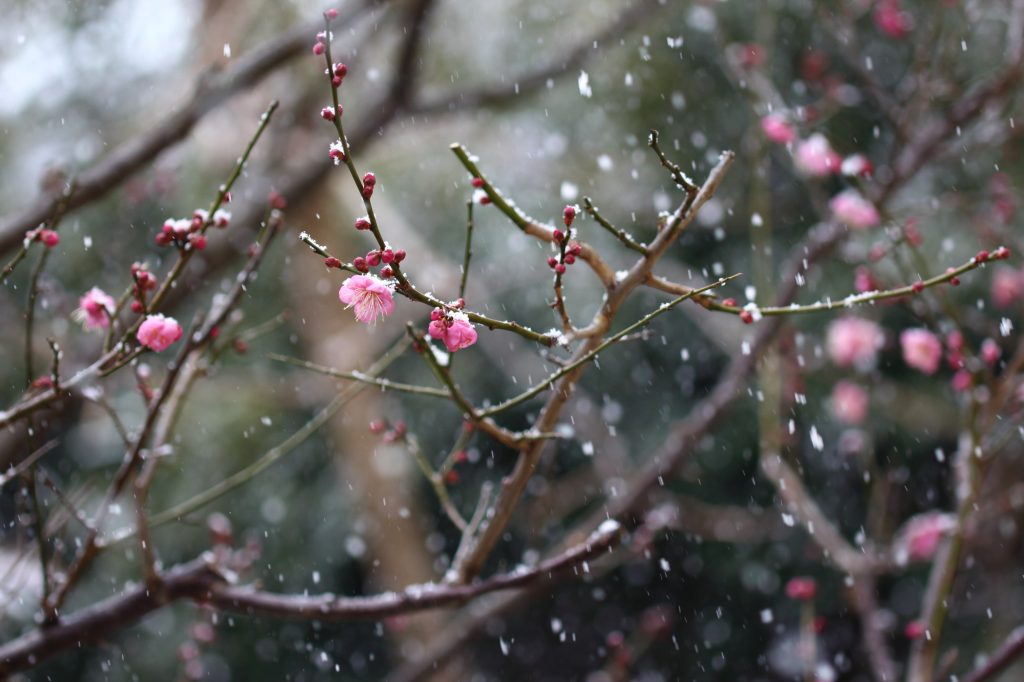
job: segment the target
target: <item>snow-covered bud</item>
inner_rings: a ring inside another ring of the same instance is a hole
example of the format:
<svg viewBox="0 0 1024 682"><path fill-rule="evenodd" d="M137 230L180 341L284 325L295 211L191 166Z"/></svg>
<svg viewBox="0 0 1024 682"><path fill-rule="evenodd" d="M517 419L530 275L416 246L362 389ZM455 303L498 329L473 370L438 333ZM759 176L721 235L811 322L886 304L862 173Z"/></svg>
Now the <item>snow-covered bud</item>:
<svg viewBox="0 0 1024 682"><path fill-rule="evenodd" d="M385 279L389 279L389 278L393 277L394 273L390 266L384 266L380 271L380 276Z"/></svg>
<svg viewBox="0 0 1024 682"><path fill-rule="evenodd" d="M193 249L198 250L202 250L206 248L207 244L207 239L204 235L200 234L194 234L190 236L189 241Z"/></svg>
<svg viewBox="0 0 1024 682"><path fill-rule="evenodd" d="M433 308L430 314L431 321L440 321L444 315L443 311L439 308Z"/></svg>
<svg viewBox="0 0 1024 682"><path fill-rule="evenodd" d="M573 222L576 217L578 210L574 205L566 205L563 211L563 218L566 228L570 228Z"/></svg>
<svg viewBox="0 0 1024 682"><path fill-rule="evenodd" d="M322 118L328 121L333 121L336 116L335 110L331 107L322 107L320 114Z"/></svg>
<svg viewBox="0 0 1024 682"><path fill-rule="evenodd" d="M558 260L554 257L549 257L547 260L547 265L548 263L549 267L554 268L558 265Z"/></svg>
<svg viewBox="0 0 1024 682"><path fill-rule="evenodd" d="M1011 254L1010 249L1004 246L1001 246L994 250L991 255L991 258L995 260L1005 260L1009 258Z"/></svg>
<svg viewBox="0 0 1024 682"><path fill-rule="evenodd" d="M347 75L348 71L348 67L343 63L334 63L332 70L333 75L337 77L343 78Z"/></svg>
<svg viewBox="0 0 1024 682"><path fill-rule="evenodd" d="M752 312L748 310L744 310L739 313L739 317L741 321L745 324L752 324L754 320Z"/></svg>
<svg viewBox="0 0 1024 682"><path fill-rule="evenodd" d="M376 183L376 175L372 172L366 172L363 177L363 185L373 187Z"/></svg>
<svg viewBox="0 0 1024 682"><path fill-rule="evenodd" d="M354 226L356 230L367 230L371 228L371 223L367 217L361 217L355 221Z"/></svg>
<svg viewBox="0 0 1024 682"><path fill-rule="evenodd" d="M329 147L329 157L333 160L335 165L338 165L345 160L345 156L344 147L340 139L331 143Z"/></svg>
<svg viewBox="0 0 1024 682"><path fill-rule="evenodd" d="M213 224L217 227L221 229L227 228L229 226L231 218L231 213L222 209L218 209L213 216Z"/></svg>

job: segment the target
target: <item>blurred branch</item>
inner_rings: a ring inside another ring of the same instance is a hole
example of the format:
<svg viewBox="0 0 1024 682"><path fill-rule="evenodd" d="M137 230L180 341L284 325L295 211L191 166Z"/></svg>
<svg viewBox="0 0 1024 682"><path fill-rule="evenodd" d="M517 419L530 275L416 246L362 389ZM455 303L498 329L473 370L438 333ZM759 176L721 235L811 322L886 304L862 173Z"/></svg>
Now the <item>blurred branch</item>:
<svg viewBox="0 0 1024 682"><path fill-rule="evenodd" d="M32 667L64 650L101 638L176 600L189 600L224 611L242 614L325 621L377 620L396 615L436 608L458 606L488 593L525 587L570 572L612 550L621 538L618 523L609 523L597 531L585 542L531 569L521 569L472 584L411 586L404 592L361 597L339 597L335 595L275 594L248 587L233 587L208 555L164 572L161 593L156 595L145 586L133 588L70 615L51 627L32 631L0 646L0 675L6 676Z"/></svg>
<svg viewBox="0 0 1024 682"><path fill-rule="evenodd" d="M988 659L965 678L963 682L985 682L1006 669L1013 661L1024 653L1024 625L1013 630L1000 648L990 655Z"/></svg>
<svg viewBox="0 0 1024 682"><path fill-rule="evenodd" d="M120 146L98 163L74 176L74 192L65 200L68 213L103 197L140 169L148 165L164 151L185 139L204 116L234 95L251 87L295 57L308 52L311 37L318 29L319 23L307 23L289 30L273 40L234 61L232 66L220 73L212 72L199 80L192 95L176 113ZM21 241L24 232L43 222L57 210L62 197L43 197L31 206L14 215L7 216L0 224L0 253L7 252ZM342 25L348 26L381 4L384 0L366 0L345 14Z"/></svg>

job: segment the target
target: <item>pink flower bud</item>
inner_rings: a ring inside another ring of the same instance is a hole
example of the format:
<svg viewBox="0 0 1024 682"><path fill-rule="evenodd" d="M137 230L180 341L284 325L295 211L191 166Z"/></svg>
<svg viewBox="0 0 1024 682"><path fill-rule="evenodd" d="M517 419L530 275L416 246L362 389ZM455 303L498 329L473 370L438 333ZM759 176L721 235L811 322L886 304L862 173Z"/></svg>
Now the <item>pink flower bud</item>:
<svg viewBox="0 0 1024 682"><path fill-rule="evenodd" d="M361 194L365 201L372 197L374 190L374 185L364 185L361 190Z"/></svg>
<svg viewBox="0 0 1024 682"><path fill-rule="evenodd" d="M564 232L558 229L554 229L552 233L553 238L555 242L560 244L565 238Z"/></svg>
<svg viewBox="0 0 1024 682"><path fill-rule="evenodd" d="M863 230L877 225L880 220L880 216L875 206L854 190L846 190L832 198L829 204L835 218L854 229Z"/></svg>
<svg viewBox="0 0 1024 682"><path fill-rule="evenodd" d="M815 133L807 139L799 143L795 152L794 161L797 168L807 175L822 177L836 173L841 167L841 158L832 148L827 138L820 133Z"/></svg>
<svg viewBox="0 0 1024 682"><path fill-rule="evenodd" d="M329 269L337 269L341 267L341 262L338 258L334 257L327 257L324 261L324 265Z"/></svg>
<svg viewBox="0 0 1024 682"><path fill-rule="evenodd" d="M354 226L356 230L368 230L371 228L371 224L368 218L363 217L355 220Z"/></svg>
<svg viewBox="0 0 1024 682"><path fill-rule="evenodd" d="M547 265L548 263L549 267L554 268L558 265L558 261L557 258L553 257L549 257L547 260Z"/></svg>
<svg viewBox="0 0 1024 682"><path fill-rule="evenodd" d="M564 258L564 263L568 265L574 264L577 258L571 253L567 253Z"/></svg>
<svg viewBox="0 0 1024 682"><path fill-rule="evenodd" d="M316 42L313 47L312 51L314 55L319 56L323 55L326 49L324 43L320 42Z"/></svg>
<svg viewBox="0 0 1024 682"><path fill-rule="evenodd" d="M748 310L744 310L739 313L739 319L745 324L752 324L754 320L752 312Z"/></svg>
<svg viewBox="0 0 1024 682"><path fill-rule="evenodd" d="M334 63L332 71L334 76L344 79L348 72L348 67L343 63Z"/></svg>
<svg viewBox="0 0 1024 682"><path fill-rule="evenodd" d="M401 249L395 251L395 262L400 263L405 260L407 254L405 250Z"/></svg>
<svg viewBox="0 0 1024 682"><path fill-rule="evenodd" d="M366 172L363 177L363 182L364 186L369 186L373 187L376 183L376 175L372 172Z"/></svg>
<svg viewBox="0 0 1024 682"><path fill-rule="evenodd" d="M381 258L382 262L386 264L390 264L394 262L395 255L392 249L386 249L381 252Z"/></svg>
<svg viewBox="0 0 1024 682"><path fill-rule="evenodd" d="M338 11L334 8L330 8L325 11L324 15L327 20L332 20L338 17Z"/></svg>
<svg viewBox="0 0 1024 682"><path fill-rule="evenodd" d="M386 265L380 270L380 274L382 278L387 279L392 278L394 274L393 270L390 266Z"/></svg>
<svg viewBox="0 0 1024 682"><path fill-rule="evenodd" d="M566 270L566 266L563 264L559 263L555 265L554 269L556 273L560 275L564 274Z"/></svg>
<svg viewBox="0 0 1024 682"><path fill-rule="evenodd" d="M206 248L207 244L207 238L200 234L195 234L189 237L189 242L195 250L202 250Z"/></svg>
<svg viewBox="0 0 1024 682"><path fill-rule="evenodd" d="M374 267L380 264L381 260L381 256L379 251L371 251L366 254L366 261L369 266Z"/></svg>
<svg viewBox="0 0 1024 682"><path fill-rule="evenodd" d="M333 121L336 116L335 110L331 107L322 107L320 114L322 118L328 121Z"/></svg>
<svg viewBox="0 0 1024 682"><path fill-rule="evenodd" d="M353 265L358 271L363 273L368 272L369 268L366 259L363 257L356 257L353 261Z"/></svg>

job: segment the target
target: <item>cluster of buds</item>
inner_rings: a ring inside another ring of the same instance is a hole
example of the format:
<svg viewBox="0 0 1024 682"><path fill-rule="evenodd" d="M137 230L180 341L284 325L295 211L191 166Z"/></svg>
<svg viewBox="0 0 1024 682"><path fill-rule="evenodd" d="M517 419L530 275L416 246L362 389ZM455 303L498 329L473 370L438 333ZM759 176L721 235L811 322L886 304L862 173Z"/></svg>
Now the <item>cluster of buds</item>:
<svg viewBox="0 0 1024 682"><path fill-rule="evenodd" d="M57 232L53 230L40 227L36 229L28 231L25 236L27 242L38 241L42 243L47 247L52 248L58 245L59 241L59 236Z"/></svg>
<svg viewBox="0 0 1024 682"><path fill-rule="evenodd" d="M146 303L147 293L156 289L158 283L156 277L150 272L145 264L136 262L131 265L131 273L133 280L131 311L137 314L143 314L146 310Z"/></svg>
<svg viewBox="0 0 1024 682"><path fill-rule="evenodd" d="M491 203L491 198L485 190L484 188L485 182L481 177L475 177L471 179L471 184L475 191L473 192L472 202L480 205L487 205Z"/></svg>
<svg viewBox="0 0 1024 682"><path fill-rule="evenodd" d="M374 172L368 172L363 175L361 194L365 200L369 200L372 197L376 183L376 178Z"/></svg>
<svg viewBox="0 0 1024 682"><path fill-rule="evenodd" d="M334 121L335 118L343 115L343 107L340 103L336 109L333 107L322 107L320 114L323 119L329 121Z"/></svg>
<svg viewBox="0 0 1024 682"><path fill-rule="evenodd" d="M406 257L406 251L401 249L395 250L388 248L381 250L372 250L367 253L365 257L358 257L353 260L353 265L360 273L366 273L373 267L383 266L379 273L382 278L388 279L394 276L394 270L392 266L400 263L404 261ZM363 228L358 228L358 220L357 222L357 229L365 229ZM331 267L330 262L327 267Z"/></svg>
<svg viewBox="0 0 1024 682"><path fill-rule="evenodd" d="M382 440L386 443L398 442L404 440L407 434L407 424L403 421L397 421L390 428L387 422L383 420L372 420L369 425L369 429L372 434L383 436Z"/></svg>
<svg viewBox="0 0 1024 682"><path fill-rule="evenodd" d="M329 75L331 79L331 83L334 88L337 88L341 86L344 79L348 72L348 67L343 63L339 62L332 65Z"/></svg>
<svg viewBox="0 0 1024 682"><path fill-rule="evenodd" d="M582 246L577 242L569 240L572 234L571 226L578 212L578 207L570 205L563 210L563 220L568 233L556 228L552 233L553 240L559 247L559 257L549 257L546 263L559 275L565 274L566 266L574 264L582 251Z"/></svg>
<svg viewBox="0 0 1024 682"><path fill-rule="evenodd" d="M203 233L210 224L224 230L229 226L231 218L230 212L219 208L211 217L205 209L195 209L191 218L179 219L169 218L164 222L160 232L156 236L155 240L158 246L165 246L174 244L180 249L190 248L196 250L204 250L208 241Z"/></svg>
<svg viewBox="0 0 1024 682"><path fill-rule="evenodd" d="M316 39L312 50L313 54L319 56L324 54L326 50L326 44L329 39L328 31L321 31L316 34ZM334 19L339 15L336 9L331 8L324 12L324 17L328 22Z"/></svg>
<svg viewBox="0 0 1024 682"><path fill-rule="evenodd" d="M433 309L430 316L431 321L428 326L428 332L431 338L441 341L445 344L448 351L453 353L473 345L476 343L478 336L473 324L469 320L466 314L462 312L465 306L465 300L460 298L455 301L448 303L446 309L438 307Z"/></svg>

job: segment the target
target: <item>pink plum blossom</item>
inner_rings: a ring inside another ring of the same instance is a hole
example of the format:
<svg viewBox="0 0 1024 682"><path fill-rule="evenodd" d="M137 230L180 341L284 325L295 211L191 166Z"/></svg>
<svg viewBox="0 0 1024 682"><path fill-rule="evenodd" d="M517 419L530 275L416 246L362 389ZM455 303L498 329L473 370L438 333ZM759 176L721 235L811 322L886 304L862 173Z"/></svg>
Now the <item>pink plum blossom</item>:
<svg viewBox="0 0 1024 682"><path fill-rule="evenodd" d="M955 526L955 520L951 514L933 511L914 516L905 522L897 534L895 544L897 559L900 563L929 561L933 558L943 537Z"/></svg>
<svg viewBox="0 0 1024 682"><path fill-rule="evenodd" d="M831 175L839 171L842 160L839 154L833 150L827 138L820 133L814 133L808 138L800 142L796 148L794 161L797 168L808 175L820 177Z"/></svg>
<svg viewBox="0 0 1024 682"><path fill-rule="evenodd" d="M395 305L391 287L384 281L372 275L357 275L347 278L339 290L339 299L346 304L346 308L353 308L357 320L367 324L375 323L377 319L387 316L393 313Z"/></svg>
<svg viewBox="0 0 1024 682"><path fill-rule="evenodd" d="M432 338L442 340L449 352L454 352L473 345L477 340L477 333L472 323L461 314L454 314L448 317L441 317L430 322L428 326L428 332Z"/></svg>
<svg viewBox="0 0 1024 682"><path fill-rule="evenodd" d="M874 23L879 30L889 37L896 39L904 38L912 27L912 20L911 15L902 9L900 0L879 0L873 12Z"/></svg>
<svg viewBox="0 0 1024 682"><path fill-rule="evenodd" d="M796 131L790 122L783 115L776 113L772 113L762 118L760 123L762 131L770 141L782 144L787 144L795 140L796 136Z"/></svg>
<svg viewBox="0 0 1024 682"><path fill-rule="evenodd" d="M875 206L864 198L855 190L845 190L831 199L829 205L836 219L854 229L863 230L877 225L880 220L880 215Z"/></svg>
<svg viewBox="0 0 1024 682"><path fill-rule="evenodd" d="M991 286L991 296L994 304L1000 308L1007 308L1020 298L1024 290L1024 273L1017 270L1005 267L1000 267L994 273Z"/></svg>
<svg viewBox="0 0 1024 682"><path fill-rule="evenodd" d="M867 415L869 403L869 397L867 391L855 383L845 380L841 380L835 384L831 395L830 406L833 414L837 420L851 425L863 422Z"/></svg>
<svg viewBox="0 0 1024 682"><path fill-rule="evenodd" d="M148 315L139 328L137 334L137 339L141 345L145 346L157 352L161 352L181 338L183 331L176 319L167 317L161 314Z"/></svg>
<svg viewBox="0 0 1024 682"><path fill-rule="evenodd" d="M934 374L938 369L942 355L942 345L937 336L926 329L921 328L905 329L900 336L900 340L903 358L907 365L927 374Z"/></svg>
<svg viewBox="0 0 1024 682"><path fill-rule="evenodd" d="M93 287L79 299L79 307L73 314L74 318L82 323L84 330L89 331L107 328L109 324L109 319L115 309L116 304L113 298L97 287Z"/></svg>
<svg viewBox="0 0 1024 682"><path fill-rule="evenodd" d="M839 367L855 366L859 368L869 368L874 364L878 351L884 343L884 333L877 324L869 320L851 316L846 316L835 320L828 327L826 344L830 358Z"/></svg>

